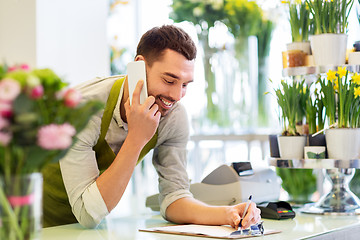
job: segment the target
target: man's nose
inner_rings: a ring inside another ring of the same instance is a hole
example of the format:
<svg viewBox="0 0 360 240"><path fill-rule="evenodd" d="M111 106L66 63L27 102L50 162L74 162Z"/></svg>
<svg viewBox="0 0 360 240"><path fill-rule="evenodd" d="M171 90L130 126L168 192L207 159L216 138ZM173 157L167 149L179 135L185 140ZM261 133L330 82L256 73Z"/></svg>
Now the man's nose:
<svg viewBox="0 0 360 240"><path fill-rule="evenodd" d="M170 97L174 100L176 101L180 101L184 94L184 92L182 86L180 85L181 86L177 86L173 87L170 93Z"/></svg>

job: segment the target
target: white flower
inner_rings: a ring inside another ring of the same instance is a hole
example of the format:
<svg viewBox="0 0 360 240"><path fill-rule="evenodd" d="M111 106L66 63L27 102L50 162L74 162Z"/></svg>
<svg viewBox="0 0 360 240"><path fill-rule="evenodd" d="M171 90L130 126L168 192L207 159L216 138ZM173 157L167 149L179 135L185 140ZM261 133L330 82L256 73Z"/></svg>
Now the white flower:
<svg viewBox="0 0 360 240"><path fill-rule="evenodd" d="M193 12L194 16L198 16L196 17L203 15L203 9L199 7L197 7L193 9Z"/></svg>
<svg viewBox="0 0 360 240"><path fill-rule="evenodd" d="M21 87L19 83L15 80L11 79L4 79L0 81L0 100L7 101L12 101L19 95L21 91Z"/></svg>

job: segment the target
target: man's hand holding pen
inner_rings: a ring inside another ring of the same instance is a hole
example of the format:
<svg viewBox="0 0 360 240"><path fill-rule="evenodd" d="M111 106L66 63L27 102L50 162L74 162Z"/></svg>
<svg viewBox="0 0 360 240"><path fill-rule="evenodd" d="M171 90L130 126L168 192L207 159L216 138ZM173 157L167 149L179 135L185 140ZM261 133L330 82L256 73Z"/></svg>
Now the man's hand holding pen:
<svg viewBox="0 0 360 240"><path fill-rule="evenodd" d="M255 203L250 201L249 201L245 203L242 203L229 207L229 214L230 220L229 218L230 223L229 223L233 228L237 229L240 227L243 229L249 228L252 225L258 223L261 219L261 215L260 217L261 210L257 208ZM246 209L246 205L248 205L248 208L246 212Z"/></svg>

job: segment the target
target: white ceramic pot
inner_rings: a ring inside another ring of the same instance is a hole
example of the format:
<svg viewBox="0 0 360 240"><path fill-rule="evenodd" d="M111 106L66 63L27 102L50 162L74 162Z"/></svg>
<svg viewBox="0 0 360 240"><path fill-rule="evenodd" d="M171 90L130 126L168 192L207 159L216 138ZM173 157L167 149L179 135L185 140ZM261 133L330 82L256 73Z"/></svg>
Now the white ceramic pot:
<svg viewBox="0 0 360 240"><path fill-rule="evenodd" d="M278 142L279 146L280 158L285 159L303 159L304 153L304 147L306 143L306 136L278 136Z"/></svg>
<svg viewBox="0 0 360 240"><path fill-rule="evenodd" d="M289 43L286 45L287 49L287 51L292 50L300 50L307 54L307 55L311 55L311 51L310 42L308 41L304 41L306 42L293 42Z"/></svg>
<svg viewBox="0 0 360 240"><path fill-rule="evenodd" d="M339 160L360 159L360 128L339 128L337 129L329 129L325 131L326 145L329 159L333 159Z"/></svg>
<svg viewBox="0 0 360 240"><path fill-rule="evenodd" d="M347 34L335 34L327 33L325 34L314 35L310 36L310 42L312 53L314 57L314 61L316 65L322 66L331 65L341 65L345 64L346 55L347 41Z"/></svg>

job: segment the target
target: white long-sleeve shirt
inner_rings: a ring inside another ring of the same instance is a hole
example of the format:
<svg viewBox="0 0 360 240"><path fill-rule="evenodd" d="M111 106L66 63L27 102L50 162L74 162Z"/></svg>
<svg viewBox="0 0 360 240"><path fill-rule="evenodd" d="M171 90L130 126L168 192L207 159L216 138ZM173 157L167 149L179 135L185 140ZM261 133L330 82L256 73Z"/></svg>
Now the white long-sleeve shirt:
<svg viewBox="0 0 360 240"><path fill-rule="evenodd" d="M96 143L100 133L102 112L97 115L93 116L88 125L82 132L77 135L78 139L74 146L70 149L64 158L60 160L60 166L64 183L72 210L79 223L86 227L94 227L98 225L105 216L109 214L108 210L95 181L99 175L99 171L95 157L95 153L92 148ZM166 218L165 212L168 206L173 202L180 198L193 196L189 190L189 181L186 169L187 160L186 147L189 136L189 128L187 116L184 108L181 104L176 103L171 111L166 116L161 118L158 129L158 137L153 156L153 164L157 171L159 177L160 205L160 211L163 217ZM119 99L114 111L112 119L105 139L116 155L118 153L127 135L127 124L123 122L120 116L120 104L123 93L123 86L120 92ZM120 76L114 76L107 78L99 78L84 83L76 87L82 94L84 99L98 99L105 103L110 92L111 87Z"/></svg>

